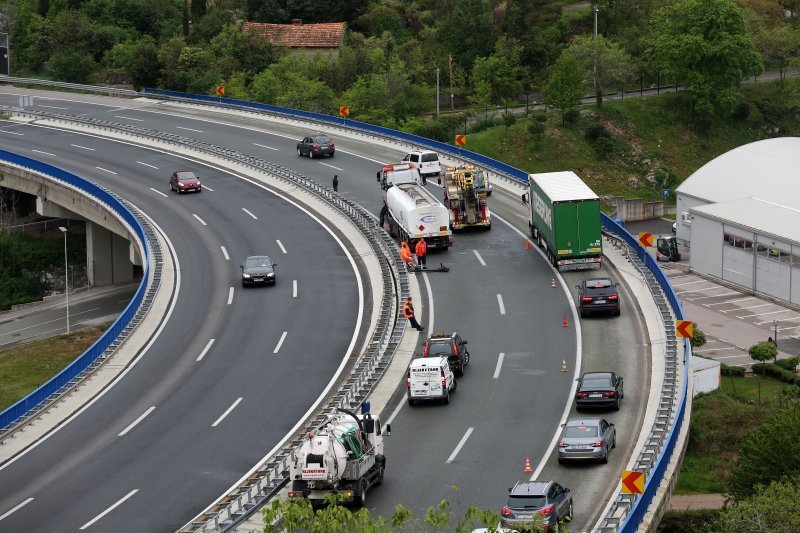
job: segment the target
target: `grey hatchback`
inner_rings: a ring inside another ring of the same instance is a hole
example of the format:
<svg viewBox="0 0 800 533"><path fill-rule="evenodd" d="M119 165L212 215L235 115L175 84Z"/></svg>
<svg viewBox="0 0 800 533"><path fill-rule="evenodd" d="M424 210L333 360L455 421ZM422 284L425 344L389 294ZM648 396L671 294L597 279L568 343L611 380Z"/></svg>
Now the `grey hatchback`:
<svg viewBox="0 0 800 533"><path fill-rule="evenodd" d="M260 256L248 256L240 267L242 271L242 287L258 284L264 284L275 285L276 280L274 267L278 265L272 262L269 256L264 255Z"/></svg>
<svg viewBox="0 0 800 533"><path fill-rule="evenodd" d="M604 419L570 419L563 427L562 433L558 445L558 460L560 464L573 460L598 460L603 463L607 463L609 450L615 448L616 442L616 432L614 424L608 422Z"/></svg>
<svg viewBox="0 0 800 533"><path fill-rule="evenodd" d="M519 481L510 489L506 504L501 511L501 525L506 527L523 526L530 526L548 529L561 523L571 521L573 514L573 501L570 489L564 487L553 481L537 481Z"/></svg>

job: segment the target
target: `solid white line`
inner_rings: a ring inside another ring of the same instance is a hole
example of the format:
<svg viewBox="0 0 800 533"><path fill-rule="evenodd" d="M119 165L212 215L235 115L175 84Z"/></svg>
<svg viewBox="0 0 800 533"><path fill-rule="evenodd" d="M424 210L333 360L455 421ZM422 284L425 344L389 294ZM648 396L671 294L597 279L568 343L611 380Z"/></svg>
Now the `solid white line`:
<svg viewBox="0 0 800 533"><path fill-rule="evenodd" d="M326 163L320 162L319 164L323 165L327 167L332 168L336 170L343 171L343 169Z"/></svg>
<svg viewBox="0 0 800 533"><path fill-rule="evenodd" d="M138 492L139 489L134 489L125 496L118 501L96 517L79 528L81 530L86 529L112 511L131 497Z"/></svg>
<svg viewBox="0 0 800 533"><path fill-rule="evenodd" d="M704 280L697 280L699 281L695 281L678 284L672 284L673 287L695 284L699 283L703 283L706 281Z"/></svg>
<svg viewBox="0 0 800 533"><path fill-rule="evenodd" d="M226 261L228 261L230 258L225 246L221 246L221 250L223 254Z"/></svg>
<svg viewBox="0 0 800 533"><path fill-rule="evenodd" d="M782 331L787 330L800 328L800 326L793 326L789 327L777 328L777 331Z"/></svg>
<svg viewBox="0 0 800 533"><path fill-rule="evenodd" d="M227 303L227 305L231 305L231 304L233 300L234 291L234 287L230 287L229 289L229 293Z"/></svg>
<svg viewBox="0 0 800 533"><path fill-rule="evenodd" d="M426 272L422 274L428 296L428 323L427 328L429 332L433 331L434 323L434 307L433 294L429 279Z"/></svg>
<svg viewBox="0 0 800 533"><path fill-rule="evenodd" d="M212 427L216 427L243 399L242 397L239 397L212 425Z"/></svg>
<svg viewBox="0 0 800 533"><path fill-rule="evenodd" d="M167 194L164 193L151 187L150 190L151 190L164 197L167 197Z"/></svg>
<svg viewBox="0 0 800 533"><path fill-rule="evenodd" d="M472 433L474 429L473 427L469 427L468 429L458 444L453 452L447 460L446 463L452 463Z"/></svg>
<svg viewBox="0 0 800 533"><path fill-rule="evenodd" d="M800 317L796 316L793 317L781 318L777 320L781 322L788 321L794 321L800 319ZM768 320L766 321L762 321L754 322L755 325L773 324L774 320ZM789 312L792 310L787 310L785 311Z"/></svg>
<svg viewBox="0 0 800 533"><path fill-rule="evenodd" d="M202 185L202 189L210 192L214 192L214 189L212 189L206 185Z"/></svg>
<svg viewBox="0 0 800 533"><path fill-rule="evenodd" d="M48 152L32 149L31 151L33 152L51 156L56 157L57 157L56 155Z"/></svg>
<svg viewBox="0 0 800 533"><path fill-rule="evenodd" d="M505 315L506 311L504 306L503 299L501 294L497 294L497 298L500 312L501 315Z"/></svg>
<svg viewBox="0 0 800 533"><path fill-rule="evenodd" d="M276 240L277 243L281 250L283 254L287 254L287 250L286 249L280 240Z"/></svg>
<svg viewBox="0 0 800 533"><path fill-rule="evenodd" d="M259 218L247 209L246 208L242 208L243 211L251 217L256 220Z"/></svg>
<svg viewBox="0 0 800 533"><path fill-rule="evenodd" d="M677 294L684 294L701 292L713 290L722 289L722 287L719 287L715 286L713 287L709 287L697 289L688 289L681 291L676 291Z"/></svg>
<svg viewBox="0 0 800 533"><path fill-rule="evenodd" d="M264 145L257 143L253 143L253 145L264 148L277 151L280 149L276 148L269 146Z"/></svg>
<svg viewBox="0 0 800 533"><path fill-rule="evenodd" d="M12 514L29 503L35 499L31 497L16 506L2 515L0 515L0 521L4 519Z"/></svg>
<svg viewBox="0 0 800 533"><path fill-rule="evenodd" d="M157 170L159 168L155 166L144 162L139 161L135 161L139 164L152 168Z"/></svg>
<svg viewBox="0 0 800 533"><path fill-rule="evenodd" d="M273 354L277 354L279 351L286 337L288 332L284 331L281 336L278 342L273 351Z"/></svg>
<svg viewBox="0 0 800 533"><path fill-rule="evenodd" d="M15 135L20 136L24 136L24 134L7 130L0 130L0 132Z"/></svg>
<svg viewBox="0 0 800 533"><path fill-rule="evenodd" d="M743 315L741 316L737 315L737 318L741 318L739 319L745 318L770 315L786 312L791 312L791 310L783 309L781 310L764 313L755 314L747 315Z"/></svg>
<svg viewBox="0 0 800 533"><path fill-rule="evenodd" d="M297 298L298 290L298 284L297 280L293 280L293 293L292 297L295 298Z"/></svg>
<svg viewBox="0 0 800 533"><path fill-rule="evenodd" d="M96 149L74 144L70 144L70 146L90 151L96 151L94 150Z"/></svg>
<svg viewBox="0 0 800 533"><path fill-rule="evenodd" d="M196 214L193 214L193 215L202 225L206 226L208 224Z"/></svg>
<svg viewBox="0 0 800 533"><path fill-rule="evenodd" d="M0 337L7 335L18 336L20 332L33 328L42 326L46 324L59 322L65 318L63 317L58 318L40 322L27 326L18 329L7 331L4 333L0 333ZM71 313L70 316L76 316L86 314L97 310L101 307L95 307L82 311Z"/></svg>
<svg viewBox="0 0 800 533"><path fill-rule="evenodd" d="M721 312L725 313L733 311L738 311L762 307L773 305L774 304L765 303L767 304L762 304L758 305L743 307L735 307L731 309L727 310L718 310Z"/></svg>
<svg viewBox="0 0 800 533"><path fill-rule="evenodd" d="M698 354L696 353L713 352L725 350L734 350L739 348L733 347L727 347L725 348L716 348L704 349L698 350L699 349L694 349L693 348L692 353Z"/></svg>
<svg viewBox="0 0 800 533"><path fill-rule="evenodd" d="M177 126L176 125L176 129L178 129L195 132L200 133L205 133L204 131L195 129Z"/></svg>
<svg viewBox="0 0 800 533"><path fill-rule="evenodd" d="M44 105L40 104L35 104L39 107L54 109L63 110L67 110L68 108L53 106Z"/></svg>
<svg viewBox="0 0 800 533"><path fill-rule="evenodd" d="M140 122L144 122L144 119L140 119L131 117L115 115L114 117L117 118L128 120L136 121Z"/></svg>
<svg viewBox="0 0 800 533"><path fill-rule="evenodd" d="M214 338L211 338L205 347L196 359L198 362L202 360L213 344L214 344L215 340Z"/></svg>
<svg viewBox="0 0 800 533"><path fill-rule="evenodd" d="M749 354L745 353L741 353L743 354L727 356L723 356L715 358L716 359L729 359L736 358L749 357Z"/></svg>
<svg viewBox="0 0 800 533"><path fill-rule="evenodd" d="M487 266L484 260L480 254L477 250L473 250L473 252L482 266Z"/></svg>
<svg viewBox="0 0 800 533"><path fill-rule="evenodd" d="M495 379L499 378L500 371L504 360L505 354L506 353L500 353L498 359L495 371L493 377Z"/></svg>
<svg viewBox="0 0 800 533"><path fill-rule="evenodd" d="M157 407L152 406L148 409L127 427L117 435L121 437L125 435L147 416Z"/></svg>
<svg viewBox="0 0 800 533"><path fill-rule="evenodd" d="M709 295L693 298L687 298L688 301L693 301L701 299L714 298L732 295L734 294L738 294L738 292L728 292L728 293ZM703 304L706 305L713 305L711 304Z"/></svg>
<svg viewBox="0 0 800 533"><path fill-rule="evenodd" d="M385 424L391 424L393 421L397 416L405 404L405 397L404 399L400 401L390 416L386 421Z"/></svg>
<svg viewBox="0 0 800 533"><path fill-rule="evenodd" d="M707 304L705 304L709 306L714 305L721 305L744 301L755 298L753 297L745 297L747 298L743 298L728 300L722 302Z"/></svg>
<svg viewBox="0 0 800 533"><path fill-rule="evenodd" d="M95 168L108 173L115 175L117 175L117 172L112 171L104 168L102 167L96 166Z"/></svg>

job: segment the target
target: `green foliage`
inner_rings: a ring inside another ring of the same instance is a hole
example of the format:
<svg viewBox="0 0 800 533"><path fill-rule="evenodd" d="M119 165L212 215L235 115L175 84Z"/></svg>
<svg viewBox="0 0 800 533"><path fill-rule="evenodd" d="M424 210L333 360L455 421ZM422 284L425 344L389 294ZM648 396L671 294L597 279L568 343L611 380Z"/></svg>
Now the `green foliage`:
<svg viewBox="0 0 800 533"><path fill-rule="evenodd" d="M49 64L49 68L56 78L70 82L83 83L87 82L89 75L98 67L90 54L86 53L59 50L50 57Z"/></svg>
<svg viewBox="0 0 800 533"><path fill-rule="evenodd" d="M795 385L800 385L800 376L789 370L785 369L778 365L773 363L757 363L752 365L752 369L754 373L773 377L787 383Z"/></svg>
<svg viewBox="0 0 800 533"><path fill-rule="evenodd" d="M690 339L690 344L693 350L701 347L706 344L707 341L705 333L699 328L697 324L694 324L693 331L693 335Z"/></svg>
<svg viewBox="0 0 800 533"><path fill-rule="evenodd" d="M761 342L751 346L748 350L748 353L753 360L756 361L762 362L776 358L778 353L776 346L771 342Z"/></svg>
<svg viewBox="0 0 800 533"><path fill-rule="evenodd" d="M558 109L562 112L562 123L566 121L565 113L573 108L583 95L583 73L580 65L572 54L561 54L554 67L553 72L544 90L544 97L547 104Z"/></svg>
<svg viewBox="0 0 800 533"><path fill-rule="evenodd" d="M749 117L750 113L750 105L746 102L740 102L736 107L730 116L735 120L745 120Z"/></svg>
<svg viewBox="0 0 800 533"><path fill-rule="evenodd" d="M745 369L744 367L729 365L722 363L721 364L720 372L722 376L745 377Z"/></svg>
<svg viewBox="0 0 800 533"><path fill-rule="evenodd" d="M426 137L444 142L453 142L455 134L463 131L464 119L463 115L441 115L428 120L424 120L418 119L406 121L402 124L403 131Z"/></svg>
<svg viewBox="0 0 800 533"><path fill-rule="evenodd" d="M592 123L586 130L586 131L583 137L589 141L597 141L601 137L611 138L611 135L602 123Z"/></svg>
<svg viewBox="0 0 800 533"><path fill-rule="evenodd" d="M511 112L505 112L502 116L503 122L506 128L507 129L514 125L516 122L516 116Z"/></svg>
<svg viewBox="0 0 800 533"><path fill-rule="evenodd" d="M598 107L602 106L605 89L615 83L623 82L629 76L632 70L631 58L617 43L600 35L596 39L591 36L575 36L566 51L575 57L583 69L585 78L589 87L595 94Z"/></svg>
<svg viewBox="0 0 800 533"><path fill-rule="evenodd" d="M797 506L797 502L800 497L800 480L795 477L784 481L774 481L766 485L758 485L751 496L741 500L724 510L713 526L715 531L733 531L744 533L758 533L762 532L779 533L792 533L800 530L800 510Z"/></svg>
<svg viewBox="0 0 800 533"><path fill-rule="evenodd" d="M540 139L545 131L545 123L541 121L537 120L532 120L527 124L526 129L529 134L537 139Z"/></svg>
<svg viewBox="0 0 800 533"><path fill-rule="evenodd" d="M594 144L594 148L597 155L602 159L607 159L614 153L615 149L615 145L613 140L609 137L604 136L597 139Z"/></svg>
<svg viewBox="0 0 800 533"><path fill-rule="evenodd" d="M795 356L783 359L779 359L774 363L778 366L786 370L795 371L797 367L800 362L800 356Z"/></svg>
<svg viewBox="0 0 800 533"><path fill-rule="evenodd" d="M572 126L577 124L580 118L580 114L578 110L573 108L574 109L569 109L564 112L562 117L565 124Z"/></svg>

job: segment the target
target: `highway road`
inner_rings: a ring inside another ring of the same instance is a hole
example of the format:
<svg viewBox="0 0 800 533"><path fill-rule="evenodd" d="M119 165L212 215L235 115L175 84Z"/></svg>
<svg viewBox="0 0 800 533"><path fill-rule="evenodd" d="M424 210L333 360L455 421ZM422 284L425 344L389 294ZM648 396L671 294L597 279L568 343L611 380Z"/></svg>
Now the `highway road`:
<svg viewBox="0 0 800 533"><path fill-rule="evenodd" d="M508 487L528 476L522 472L525 458L529 456L539 477L556 479L575 492L576 530L590 523L602 506L638 432L649 380L648 351L634 303L623 288L622 317L581 319L580 338L568 294L574 295L579 280L599 273L570 273L563 276L564 288L551 289L550 282L556 274L536 252L525 250L526 217L519 199L496 191L489 202L496 217L491 231L459 234L451 251L431 254L429 265L442 261L451 267L451 273L420 276L429 303L421 309L422 321L432 331L457 329L468 339L472 361L450 406L401 407L393 420L393 436L386 442L388 466L386 484L370 493L368 506L384 515L401 502L420 516L426 507L451 496L451 485L459 486L461 506L474 504L499 511ZM71 95L47 102L48 111L80 114L183 135L219 144L293 168L326 184L336 172L340 177L340 192L376 213L382 204L374 175L380 164L399 160L401 152L338 137L336 158L312 160L295 156L295 143L306 131L284 125L270 125L252 118L227 116L204 110L180 108L174 105L116 101ZM617 425L620 445L613 451L608 465L560 467L552 456L552 443L563 415L571 413L571 390L580 355L580 370L616 370L626 377L626 397L619 413L601 413ZM113 102L112 107L99 107L74 100ZM399 384L397 406L402 406L404 384ZM106 164L93 158L84 169ZM562 359L567 361L569 372L560 372ZM14 98L0 99L0 103L13 105ZM562 326L562 316L568 315L568 328ZM428 185L438 195L435 184Z"/></svg>

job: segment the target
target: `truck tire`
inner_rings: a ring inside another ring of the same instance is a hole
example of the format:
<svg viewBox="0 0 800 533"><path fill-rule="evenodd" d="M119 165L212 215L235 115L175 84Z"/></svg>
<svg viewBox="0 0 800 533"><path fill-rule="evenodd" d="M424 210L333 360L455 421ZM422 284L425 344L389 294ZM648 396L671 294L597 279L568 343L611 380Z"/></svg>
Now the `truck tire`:
<svg viewBox="0 0 800 533"><path fill-rule="evenodd" d="M450 392L454 392L457 390L458 382L458 381L454 379L453 382L453 386Z"/></svg>
<svg viewBox="0 0 800 533"><path fill-rule="evenodd" d="M444 404L448 404L450 403L449 392L450 391L448 391L443 398L443 400L442 400Z"/></svg>
<svg viewBox="0 0 800 533"><path fill-rule="evenodd" d="M365 506L367 489L366 486L366 482L362 477L355 488L354 499L354 506L359 507Z"/></svg>
<svg viewBox="0 0 800 533"><path fill-rule="evenodd" d="M409 397L408 399L408 403L410 407L414 407L416 404L415 400Z"/></svg>

